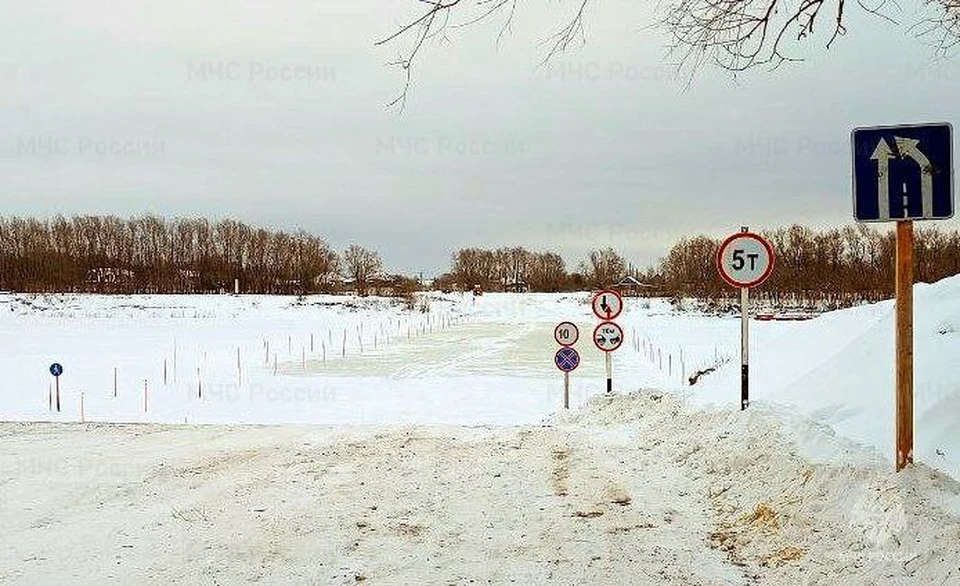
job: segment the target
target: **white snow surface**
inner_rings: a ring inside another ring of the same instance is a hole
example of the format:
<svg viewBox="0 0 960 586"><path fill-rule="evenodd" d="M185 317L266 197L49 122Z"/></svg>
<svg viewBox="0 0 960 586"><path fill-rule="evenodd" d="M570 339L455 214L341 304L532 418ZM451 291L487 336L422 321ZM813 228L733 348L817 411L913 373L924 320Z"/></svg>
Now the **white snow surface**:
<svg viewBox="0 0 960 586"><path fill-rule="evenodd" d="M81 393L86 422L512 425L538 423L562 406L562 376L553 365L553 325L568 319L580 325L581 367L571 375L571 406L575 408L606 389L603 356L589 341L597 321L589 311L589 294L487 294L475 299L472 295L432 295L429 313L409 312L394 300L350 297L192 296L0 295L0 340L7 351L0 355L0 419L10 421L79 421ZM751 322L751 401L755 407L822 424L825 432L838 434L875 449L877 457L891 459L894 445L894 358L893 305L891 301L827 314L807 322ZM619 391L650 388L680 392L699 405L739 405L739 320L675 311L665 301L629 299L620 321L627 339L613 357L614 387ZM915 459L960 478L960 324L960 276L931 285L917 285L915 299ZM47 370L53 361L63 364L60 413L48 408L53 379ZM811 455L834 458L811 436L804 445ZM718 363L722 366L690 386L689 375Z"/></svg>
<svg viewBox="0 0 960 586"><path fill-rule="evenodd" d="M916 289L916 465L898 474L893 469L893 313L891 302L827 314L809 322L751 323L752 407L739 411L739 320L676 311L663 301L630 300L621 319L627 341L613 356L614 395L605 395L604 357L589 342L594 324L586 295L431 295L429 313L412 313L392 300L343 297L0 295L0 437L0 504L8 537L0 550L0 584L503 584L841 584L960 584L960 428L954 423L960 399L960 277ZM582 364L571 376L572 411L562 410L562 376L553 365L553 326L564 319L580 324ZM50 410L51 362L62 363L61 411ZM720 364L691 387L690 374Z"/></svg>
<svg viewBox="0 0 960 586"><path fill-rule="evenodd" d="M960 516L952 508L960 494L958 483L921 465L897 474L887 466L813 463L797 453L781 420L760 410L723 409L707 411L685 405L677 395L647 392L596 397L586 406L540 425L513 427L403 427L243 426L0 424L0 500L4 505L5 540L0 552L0 584L302 584L321 585L474 584L799 585L955 585L960 569ZM855 456L857 445L837 446Z"/></svg>

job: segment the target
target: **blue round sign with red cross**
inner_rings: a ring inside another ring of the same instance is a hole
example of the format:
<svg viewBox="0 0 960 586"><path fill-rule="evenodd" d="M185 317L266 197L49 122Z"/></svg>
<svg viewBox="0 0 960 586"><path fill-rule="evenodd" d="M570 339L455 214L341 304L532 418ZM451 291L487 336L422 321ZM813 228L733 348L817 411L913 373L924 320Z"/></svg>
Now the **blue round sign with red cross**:
<svg viewBox="0 0 960 586"><path fill-rule="evenodd" d="M578 353L573 347L563 347L558 350L555 356L555 364L562 372L570 372L574 370L579 366L580 358Z"/></svg>

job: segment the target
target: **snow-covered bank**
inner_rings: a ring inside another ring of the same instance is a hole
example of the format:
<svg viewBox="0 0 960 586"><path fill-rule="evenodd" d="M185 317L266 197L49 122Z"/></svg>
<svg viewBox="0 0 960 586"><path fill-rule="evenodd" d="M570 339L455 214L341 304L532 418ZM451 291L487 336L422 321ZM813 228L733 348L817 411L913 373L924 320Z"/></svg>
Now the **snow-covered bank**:
<svg viewBox="0 0 960 586"><path fill-rule="evenodd" d="M960 575L960 488L955 481L921 466L896 475L886 465L836 465L809 461L797 452L780 419L758 411L691 409L676 395L646 394L604 397L545 426L486 428L112 425L0 424L0 495L7 538L0 552L0 584L195 584L491 584L785 585L951 585ZM824 439L855 455L860 448L838 439Z"/></svg>
<svg viewBox="0 0 960 586"><path fill-rule="evenodd" d="M782 411L790 417L801 416L826 425L841 435L877 449L883 455L891 458L894 442L894 303L888 302L828 313L812 321L788 323L753 322L750 396L757 404ZM960 478L960 296L960 275L931 285L917 284L915 292L915 458ZM696 401L734 405L739 397L739 363L735 359L704 379L691 392Z"/></svg>

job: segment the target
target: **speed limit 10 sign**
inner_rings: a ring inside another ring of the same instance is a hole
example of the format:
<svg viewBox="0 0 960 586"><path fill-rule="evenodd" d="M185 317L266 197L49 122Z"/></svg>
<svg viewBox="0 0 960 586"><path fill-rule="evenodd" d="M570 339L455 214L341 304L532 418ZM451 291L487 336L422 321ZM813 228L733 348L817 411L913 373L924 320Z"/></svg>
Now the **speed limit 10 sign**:
<svg viewBox="0 0 960 586"><path fill-rule="evenodd" d="M773 248L768 241L761 236L750 232L740 232L729 237L718 248L716 261L720 275L730 285L740 288L750 288L760 285L769 277L773 270L775 261Z"/></svg>
<svg viewBox="0 0 960 586"><path fill-rule="evenodd" d="M562 322L556 326L554 332L555 340L562 346L574 346L578 340L579 335L579 331L576 325L571 322Z"/></svg>

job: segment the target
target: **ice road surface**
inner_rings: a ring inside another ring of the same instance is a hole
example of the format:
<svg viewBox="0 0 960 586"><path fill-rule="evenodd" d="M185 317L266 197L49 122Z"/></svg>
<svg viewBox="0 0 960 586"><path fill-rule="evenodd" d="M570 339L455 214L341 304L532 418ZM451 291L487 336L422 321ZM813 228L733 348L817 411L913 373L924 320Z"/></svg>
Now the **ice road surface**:
<svg viewBox="0 0 960 586"><path fill-rule="evenodd" d="M606 395L603 357L589 342L594 324L585 295L432 296L429 313L413 313L388 300L335 297L1 295L0 304L0 438L0 506L6 534L0 553L0 584L443 584L791 584L957 584L960 580L960 427L956 423L960 398L960 278L916 288L916 457L919 465L893 473L893 308L890 302L827 314L806 323L752 322L752 407L739 411L739 321L676 311L663 301L630 300L622 319L626 340L613 359L614 395ZM572 375L572 411L562 412L562 377L553 365L553 325L564 319L580 324L583 365ZM51 362L63 364L59 412L52 408ZM715 368L690 386L690 375Z"/></svg>

